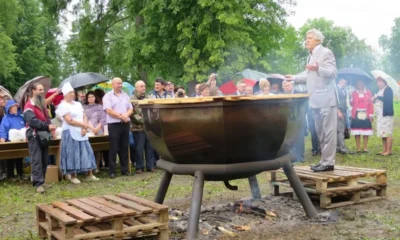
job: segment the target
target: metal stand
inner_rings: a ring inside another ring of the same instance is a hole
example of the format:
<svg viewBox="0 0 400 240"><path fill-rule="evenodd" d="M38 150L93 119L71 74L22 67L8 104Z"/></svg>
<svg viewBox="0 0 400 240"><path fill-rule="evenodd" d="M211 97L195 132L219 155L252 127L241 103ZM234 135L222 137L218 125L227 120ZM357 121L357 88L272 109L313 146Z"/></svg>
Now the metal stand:
<svg viewBox="0 0 400 240"><path fill-rule="evenodd" d="M164 171L164 173L158 189L157 194L155 198L155 202L161 204L163 204L164 200L170 184L171 180L173 174L166 171Z"/></svg>
<svg viewBox="0 0 400 240"><path fill-rule="evenodd" d="M298 198L306 213L307 217L312 218L316 218L318 214L316 210L302 184L296 173L293 168L292 164L289 162L285 162L283 166L283 169L290 183L290 184Z"/></svg>
<svg viewBox="0 0 400 240"><path fill-rule="evenodd" d="M232 190L237 190L237 186L231 186L228 181L231 179L236 179L233 174L252 173L248 179L253 198L260 199L261 195L257 179L255 174L268 170L275 170L282 167L293 189L309 218L317 218L317 212L306 192L291 164L291 160L294 156L289 154L271 161L258 162L224 165L213 165L177 164L161 160L157 161L157 166L165 171L162 178L155 200L159 204L163 204L173 174L184 175L194 175L194 179L191 203L188 222L187 239L196 239L197 235L202 201L204 185L204 181L224 181L226 187ZM225 179L212 178L212 176L230 176Z"/></svg>
<svg viewBox="0 0 400 240"><path fill-rule="evenodd" d="M203 194L204 184L204 174L200 171L196 171L194 176L194 180L192 192L191 205L189 215L188 224L187 235L187 239L197 239L197 235L201 208Z"/></svg>
<svg viewBox="0 0 400 240"><path fill-rule="evenodd" d="M257 177L255 176L253 176L248 178L249 183L252 194L253 199L261 199L261 195L259 187Z"/></svg>

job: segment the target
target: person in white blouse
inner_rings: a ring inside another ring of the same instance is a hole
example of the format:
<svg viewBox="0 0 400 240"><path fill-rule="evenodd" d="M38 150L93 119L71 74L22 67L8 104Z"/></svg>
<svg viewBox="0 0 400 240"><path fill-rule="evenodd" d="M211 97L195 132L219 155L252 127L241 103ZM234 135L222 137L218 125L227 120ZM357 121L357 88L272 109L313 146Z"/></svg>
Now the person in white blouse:
<svg viewBox="0 0 400 240"><path fill-rule="evenodd" d="M72 183L77 184L81 183L77 176L78 173L87 172L87 181L95 181L100 180L93 175L92 171L96 169L96 163L93 150L88 140L87 132L89 128L88 122L81 103L73 100L75 99L75 93L70 83L65 83L62 88L62 92L64 96L64 99L57 108L56 113L62 120L61 157L61 168L63 175L67 175L67 177Z"/></svg>

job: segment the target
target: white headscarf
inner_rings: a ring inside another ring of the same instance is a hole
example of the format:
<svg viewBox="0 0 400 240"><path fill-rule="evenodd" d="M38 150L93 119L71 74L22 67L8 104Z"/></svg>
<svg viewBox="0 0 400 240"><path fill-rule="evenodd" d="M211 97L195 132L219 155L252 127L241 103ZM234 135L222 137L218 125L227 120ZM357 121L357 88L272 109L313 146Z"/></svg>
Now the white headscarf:
<svg viewBox="0 0 400 240"><path fill-rule="evenodd" d="M72 85L68 82L64 84L61 91L62 91L62 92L64 96L73 91L75 90L73 89Z"/></svg>

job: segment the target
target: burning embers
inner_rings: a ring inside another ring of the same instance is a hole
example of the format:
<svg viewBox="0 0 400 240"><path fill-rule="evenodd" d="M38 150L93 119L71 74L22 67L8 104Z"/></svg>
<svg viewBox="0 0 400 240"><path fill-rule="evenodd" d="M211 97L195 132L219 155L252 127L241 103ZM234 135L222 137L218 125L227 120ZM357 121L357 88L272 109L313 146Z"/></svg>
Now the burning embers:
<svg viewBox="0 0 400 240"><path fill-rule="evenodd" d="M247 214L251 214L265 218L273 217L277 217L277 214L270 210L268 210L258 205L252 204L255 202L251 200L246 200L244 201L239 201L235 203L234 203L232 208L233 212L241 214L243 213Z"/></svg>
<svg viewBox="0 0 400 240"><path fill-rule="evenodd" d="M261 228L267 224L270 225L274 222L280 221L280 217L275 210L271 210L268 206L275 206L279 203L272 199L256 199L258 200L248 199L242 200L232 203L221 204L202 208L199 224L199 234L198 239L215 239L222 235L233 237L237 236L240 232L251 231ZM179 237L184 234L187 230L188 213L173 209L170 212L170 229L175 237L172 239L184 239ZM298 210L301 214L301 209Z"/></svg>

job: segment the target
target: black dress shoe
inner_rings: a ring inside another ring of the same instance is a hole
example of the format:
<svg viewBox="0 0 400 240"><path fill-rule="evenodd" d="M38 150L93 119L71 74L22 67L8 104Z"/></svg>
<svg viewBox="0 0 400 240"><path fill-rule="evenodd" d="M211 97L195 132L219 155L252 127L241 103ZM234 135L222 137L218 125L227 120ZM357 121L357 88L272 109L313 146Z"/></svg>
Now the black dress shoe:
<svg viewBox="0 0 400 240"><path fill-rule="evenodd" d="M318 164L310 165L310 168L313 169L313 168L321 166L321 165L319 162Z"/></svg>
<svg viewBox="0 0 400 240"><path fill-rule="evenodd" d="M322 165L315 167L311 168L311 170L313 170L315 172L333 171L334 171L334 165Z"/></svg>
<svg viewBox="0 0 400 240"><path fill-rule="evenodd" d="M116 176L115 173L111 173L109 176L109 178L113 179L117 177Z"/></svg>

